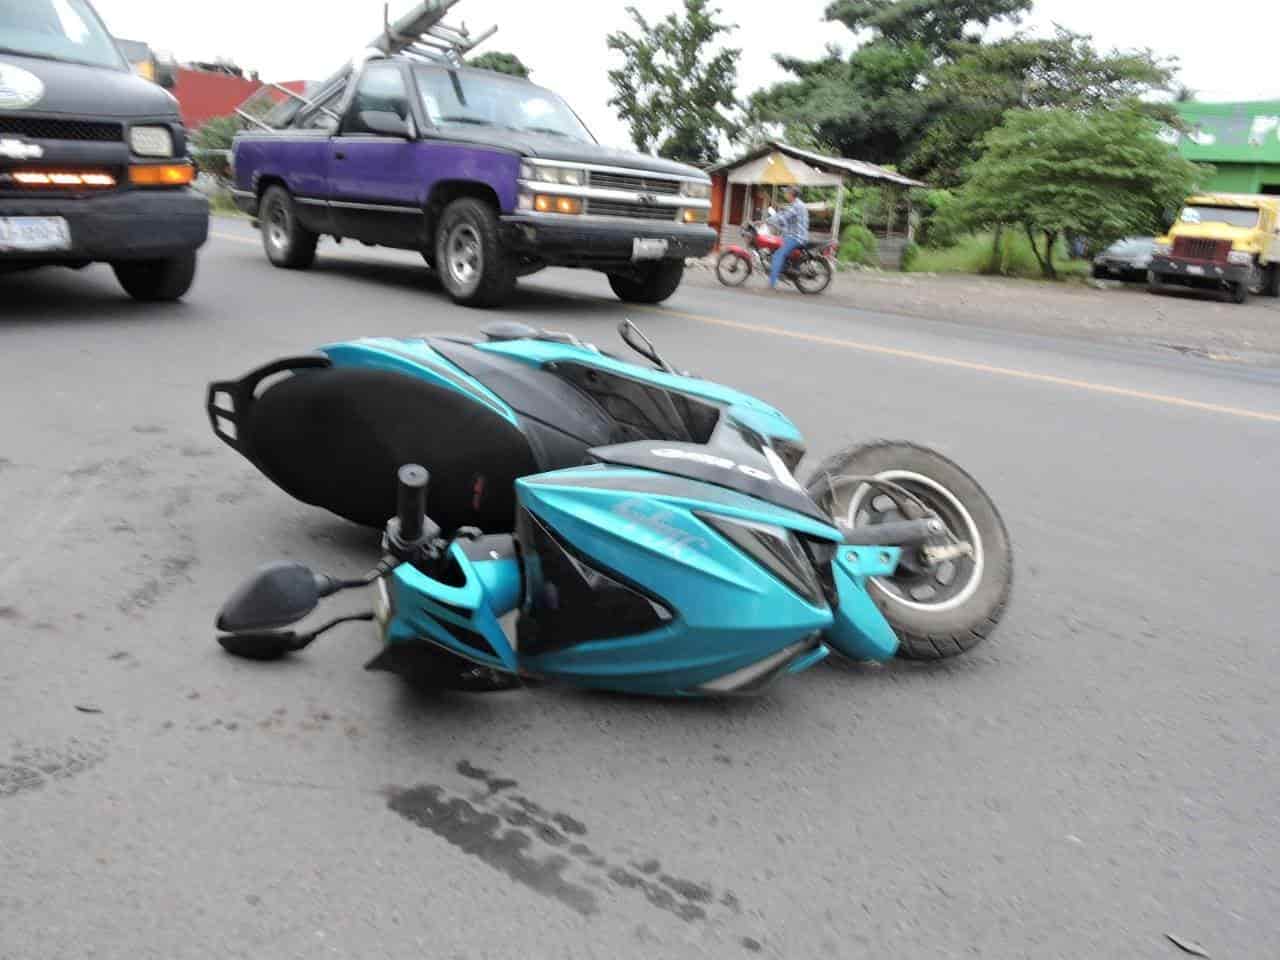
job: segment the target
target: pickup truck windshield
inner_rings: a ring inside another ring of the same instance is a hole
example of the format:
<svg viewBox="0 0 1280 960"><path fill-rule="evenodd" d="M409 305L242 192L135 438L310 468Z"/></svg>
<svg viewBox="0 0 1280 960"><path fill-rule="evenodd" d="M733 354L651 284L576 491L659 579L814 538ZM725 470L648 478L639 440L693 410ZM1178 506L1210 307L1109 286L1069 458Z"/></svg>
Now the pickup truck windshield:
<svg viewBox="0 0 1280 960"><path fill-rule="evenodd" d="M428 66L415 66L414 74L424 108L433 125L454 123L497 127L594 143L594 139L567 104L552 92L519 79L471 71L454 71Z"/></svg>
<svg viewBox="0 0 1280 960"><path fill-rule="evenodd" d="M0 52L113 68L123 70L125 65L110 36L86 0L0 0Z"/></svg>
<svg viewBox="0 0 1280 960"><path fill-rule="evenodd" d="M1181 222L1192 224L1219 223L1242 228L1253 228L1257 226L1259 218L1259 209L1199 205L1192 205L1184 208L1180 217Z"/></svg>

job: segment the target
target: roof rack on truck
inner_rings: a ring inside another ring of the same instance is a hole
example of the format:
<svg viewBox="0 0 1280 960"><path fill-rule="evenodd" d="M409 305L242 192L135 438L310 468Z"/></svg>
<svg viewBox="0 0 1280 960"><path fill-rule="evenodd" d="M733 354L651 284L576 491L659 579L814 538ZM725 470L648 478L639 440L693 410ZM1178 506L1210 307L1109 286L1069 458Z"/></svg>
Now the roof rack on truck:
<svg viewBox="0 0 1280 960"><path fill-rule="evenodd" d="M461 0L424 0L392 23L389 18L388 5L384 4L382 31L355 57L330 78L305 95L274 83L268 84L256 92L234 112L246 122L263 129L277 129L288 126L301 111L320 111L337 120L339 115L325 104L344 88L351 77L369 59L399 55L458 66L463 65L465 55L496 32L496 25L473 37L464 23L455 27L444 23L444 16ZM284 94L285 100L277 101L276 94Z"/></svg>

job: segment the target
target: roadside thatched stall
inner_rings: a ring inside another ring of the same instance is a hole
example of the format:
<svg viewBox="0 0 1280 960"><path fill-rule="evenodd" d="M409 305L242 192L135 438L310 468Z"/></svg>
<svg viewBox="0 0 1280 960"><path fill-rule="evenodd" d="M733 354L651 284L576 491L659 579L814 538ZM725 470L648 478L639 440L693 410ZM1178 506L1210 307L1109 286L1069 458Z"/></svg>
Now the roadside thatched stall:
<svg viewBox="0 0 1280 960"><path fill-rule="evenodd" d="M794 185L803 188L835 188L835 201L809 204L814 240L839 239L845 193L850 184L861 183L878 186L886 193L881 222L867 225L878 239L880 264L887 269L900 269L903 248L912 240L913 226L910 189L926 185L880 166L852 159L825 156L778 141L768 141L743 156L710 169L713 185L711 226L717 230L722 244L736 242L743 224L761 220L769 207L778 205L782 188Z"/></svg>

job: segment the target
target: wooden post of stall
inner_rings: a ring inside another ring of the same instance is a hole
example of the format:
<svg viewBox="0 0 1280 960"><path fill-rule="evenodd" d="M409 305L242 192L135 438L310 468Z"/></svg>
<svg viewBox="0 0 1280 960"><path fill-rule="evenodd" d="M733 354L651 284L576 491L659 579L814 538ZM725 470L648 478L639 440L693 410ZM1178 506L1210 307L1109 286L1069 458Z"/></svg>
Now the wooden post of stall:
<svg viewBox="0 0 1280 960"><path fill-rule="evenodd" d="M840 233L843 203L845 188L845 176L842 174L837 190L832 225L832 240L838 252L840 240Z"/></svg>

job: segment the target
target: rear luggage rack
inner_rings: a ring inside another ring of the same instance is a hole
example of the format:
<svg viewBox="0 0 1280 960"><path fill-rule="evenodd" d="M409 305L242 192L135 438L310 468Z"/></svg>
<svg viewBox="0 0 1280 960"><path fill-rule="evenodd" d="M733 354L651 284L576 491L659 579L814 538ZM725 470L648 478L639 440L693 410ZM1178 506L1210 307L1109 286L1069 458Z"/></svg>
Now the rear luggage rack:
<svg viewBox="0 0 1280 960"><path fill-rule="evenodd" d="M213 431L221 439L251 462L257 463L250 441L241 428L248 418L255 400L258 387L266 379L280 373L332 367L332 359L322 354L281 359L254 370L238 380L211 382L207 391L206 408ZM229 402L229 406L219 402L224 398Z"/></svg>

